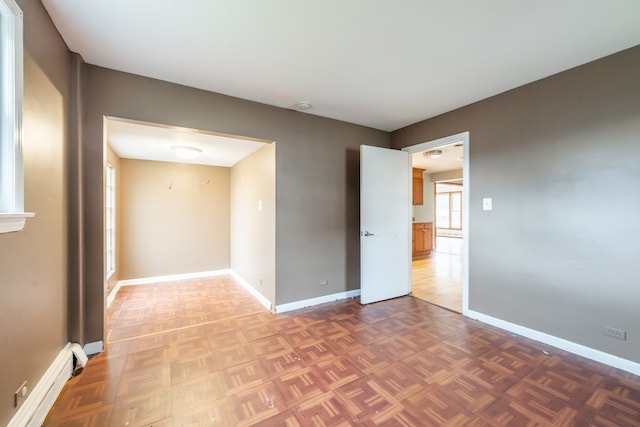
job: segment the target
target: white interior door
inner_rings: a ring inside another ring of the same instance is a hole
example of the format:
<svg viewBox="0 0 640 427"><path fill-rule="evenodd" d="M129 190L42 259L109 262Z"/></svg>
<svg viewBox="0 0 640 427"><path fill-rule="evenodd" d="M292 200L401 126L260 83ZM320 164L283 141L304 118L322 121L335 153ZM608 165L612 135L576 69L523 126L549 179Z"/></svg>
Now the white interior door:
<svg viewBox="0 0 640 427"><path fill-rule="evenodd" d="M361 303L366 304L409 294L411 288L411 230L410 226L411 210L410 200L411 184L411 170L409 164L409 153L402 151L362 145L360 149L360 189L361 199L360 214L361 234L360 238L361 252Z"/></svg>

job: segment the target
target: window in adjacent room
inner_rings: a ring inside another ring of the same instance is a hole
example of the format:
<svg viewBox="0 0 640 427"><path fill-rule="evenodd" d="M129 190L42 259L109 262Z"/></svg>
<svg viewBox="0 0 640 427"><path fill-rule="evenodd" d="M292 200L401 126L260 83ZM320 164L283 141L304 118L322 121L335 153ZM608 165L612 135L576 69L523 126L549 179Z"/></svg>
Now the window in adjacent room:
<svg viewBox="0 0 640 427"><path fill-rule="evenodd" d="M450 195L450 229L462 229L462 192L451 192Z"/></svg>
<svg viewBox="0 0 640 427"><path fill-rule="evenodd" d="M450 220L449 215L450 209L450 200L449 193L441 193L436 195L435 209L436 211L436 227L446 229L450 228Z"/></svg>
<svg viewBox="0 0 640 427"><path fill-rule="evenodd" d="M112 165L107 163L106 167L105 204L105 249L107 280L114 273L115 269L115 171Z"/></svg>
<svg viewBox="0 0 640 427"><path fill-rule="evenodd" d="M14 0L0 0L0 113L1 117L0 138L0 233L19 231L23 229L26 218L34 215L24 212L22 150L22 76L23 62L22 39L22 12Z"/></svg>
<svg viewBox="0 0 640 427"><path fill-rule="evenodd" d="M435 207L436 213L436 227L444 229L453 229L460 230L462 227L462 193L458 191L453 192L443 192L436 195Z"/></svg>

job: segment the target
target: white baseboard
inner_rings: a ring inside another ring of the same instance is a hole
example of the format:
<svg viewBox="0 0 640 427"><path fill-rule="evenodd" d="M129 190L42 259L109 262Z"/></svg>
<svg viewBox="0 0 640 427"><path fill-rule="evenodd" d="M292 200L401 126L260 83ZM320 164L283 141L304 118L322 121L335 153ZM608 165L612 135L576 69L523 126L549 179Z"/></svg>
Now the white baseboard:
<svg viewBox="0 0 640 427"><path fill-rule="evenodd" d="M464 314L471 318L540 342L607 365L616 368L632 373L636 375L640 375L640 364L614 355L579 344L532 329L500 319L481 313L469 310Z"/></svg>
<svg viewBox="0 0 640 427"><path fill-rule="evenodd" d="M270 301L263 295L258 291L248 282L237 273L235 271L231 270L229 274L245 288L249 292L266 308L269 310L272 310L272 305Z"/></svg>
<svg viewBox="0 0 640 427"><path fill-rule="evenodd" d="M87 358L78 344L67 343L57 356L33 389L17 412L9 423L7 427L32 427L41 426L56 401L66 382L71 376L74 368L73 363L73 357L75 353L77 359L83 367L86 362Z"/></svg>
<svg viewBox="0 0 640 427"><path fill-rule="evenodd" d="M282 313L299 309L344 299L354 298L360 296L360 289L354 290L327 295L319 297L278 305L276 307L275 313Z"/></svg>
<svg viewBox="0 0 640 427"><path fill-rule="evenodd" d="M118 281L111 291L107 297L106 304L106 306L108 309L115 299L116 296L119 290L122 285L120 281Z"/></svg>
<svg viewBox="0 0 640 427"><path fill-rule="evenodd" d="M179 274L133 279L122 280L118 281L115 288L119 286L143 285L150 284L155 284L160 282L193 279L227 274L231 274L231 269L221 269L223 270L206 271L200 272Z"/></svg>

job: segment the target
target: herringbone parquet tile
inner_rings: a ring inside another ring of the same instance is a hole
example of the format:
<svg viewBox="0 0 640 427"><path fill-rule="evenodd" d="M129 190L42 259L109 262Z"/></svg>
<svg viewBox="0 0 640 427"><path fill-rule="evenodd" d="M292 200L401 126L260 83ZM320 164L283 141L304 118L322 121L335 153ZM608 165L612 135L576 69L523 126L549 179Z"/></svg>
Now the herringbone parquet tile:
<svg viewBox="0 0 640 427"><path fill-rule="evenodd" d="M464 426L475 427L528 426L640 426L640 378L461 317L410 296L365 306L354 300L340 301L277 316L266 311L230 277L221 277L123 288L106 314L109 331L106 351L91 358L82 374L70 380L44 425L49 426L332 426Z"/></svg>
<svg viewBox="0 0 640 427"><path fill-rule="evenodd" d="M332 390L322 395L307 399L298 405L295 411L300 414L302 420L301 425L306 426L353 426L351 420L355 420L353 415L346 409L342 400Z"/></svg>
<svg viewBox="0 0 640 427"><path fill-rule="evenodd" d="M316 397L323 394L328 391L328 387L322 378L314 368L307 367L286 373L273 378L272 381L276 386L286 401L292 404L298 403L306 399Z"/></svg>
<svg viewBox="0 0 640 427"><path fill-rule="evenodd" d="M292 350L286 353L281 353L274 355L266 355L260 360L269 377L274 377L282 375L305 368L307 365L294 350Z"/></svg>

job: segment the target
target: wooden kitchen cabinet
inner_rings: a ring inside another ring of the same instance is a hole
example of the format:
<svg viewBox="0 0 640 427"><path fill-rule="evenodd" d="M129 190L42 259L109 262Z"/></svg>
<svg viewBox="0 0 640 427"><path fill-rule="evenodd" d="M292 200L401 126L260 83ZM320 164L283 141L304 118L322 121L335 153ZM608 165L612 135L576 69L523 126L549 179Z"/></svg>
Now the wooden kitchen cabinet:
<svg viewBox="0 0 640 427"><path fill-rule="evenodd" d="M431 252L433 248L433 224L430 222L417 222L413 223L412 244L412 249L413 259L421 259L427 257Z"/></svg>
<svg viewBox="0 0 640 427"><path fill-rule="evenodd" d="M412 184L413 192L412 190L413 196L413 200L412 205L422 205L424 202L423 197L424 199L424 184L423 175L424 169L413 168L412 180L413 186Z"/></svg>

